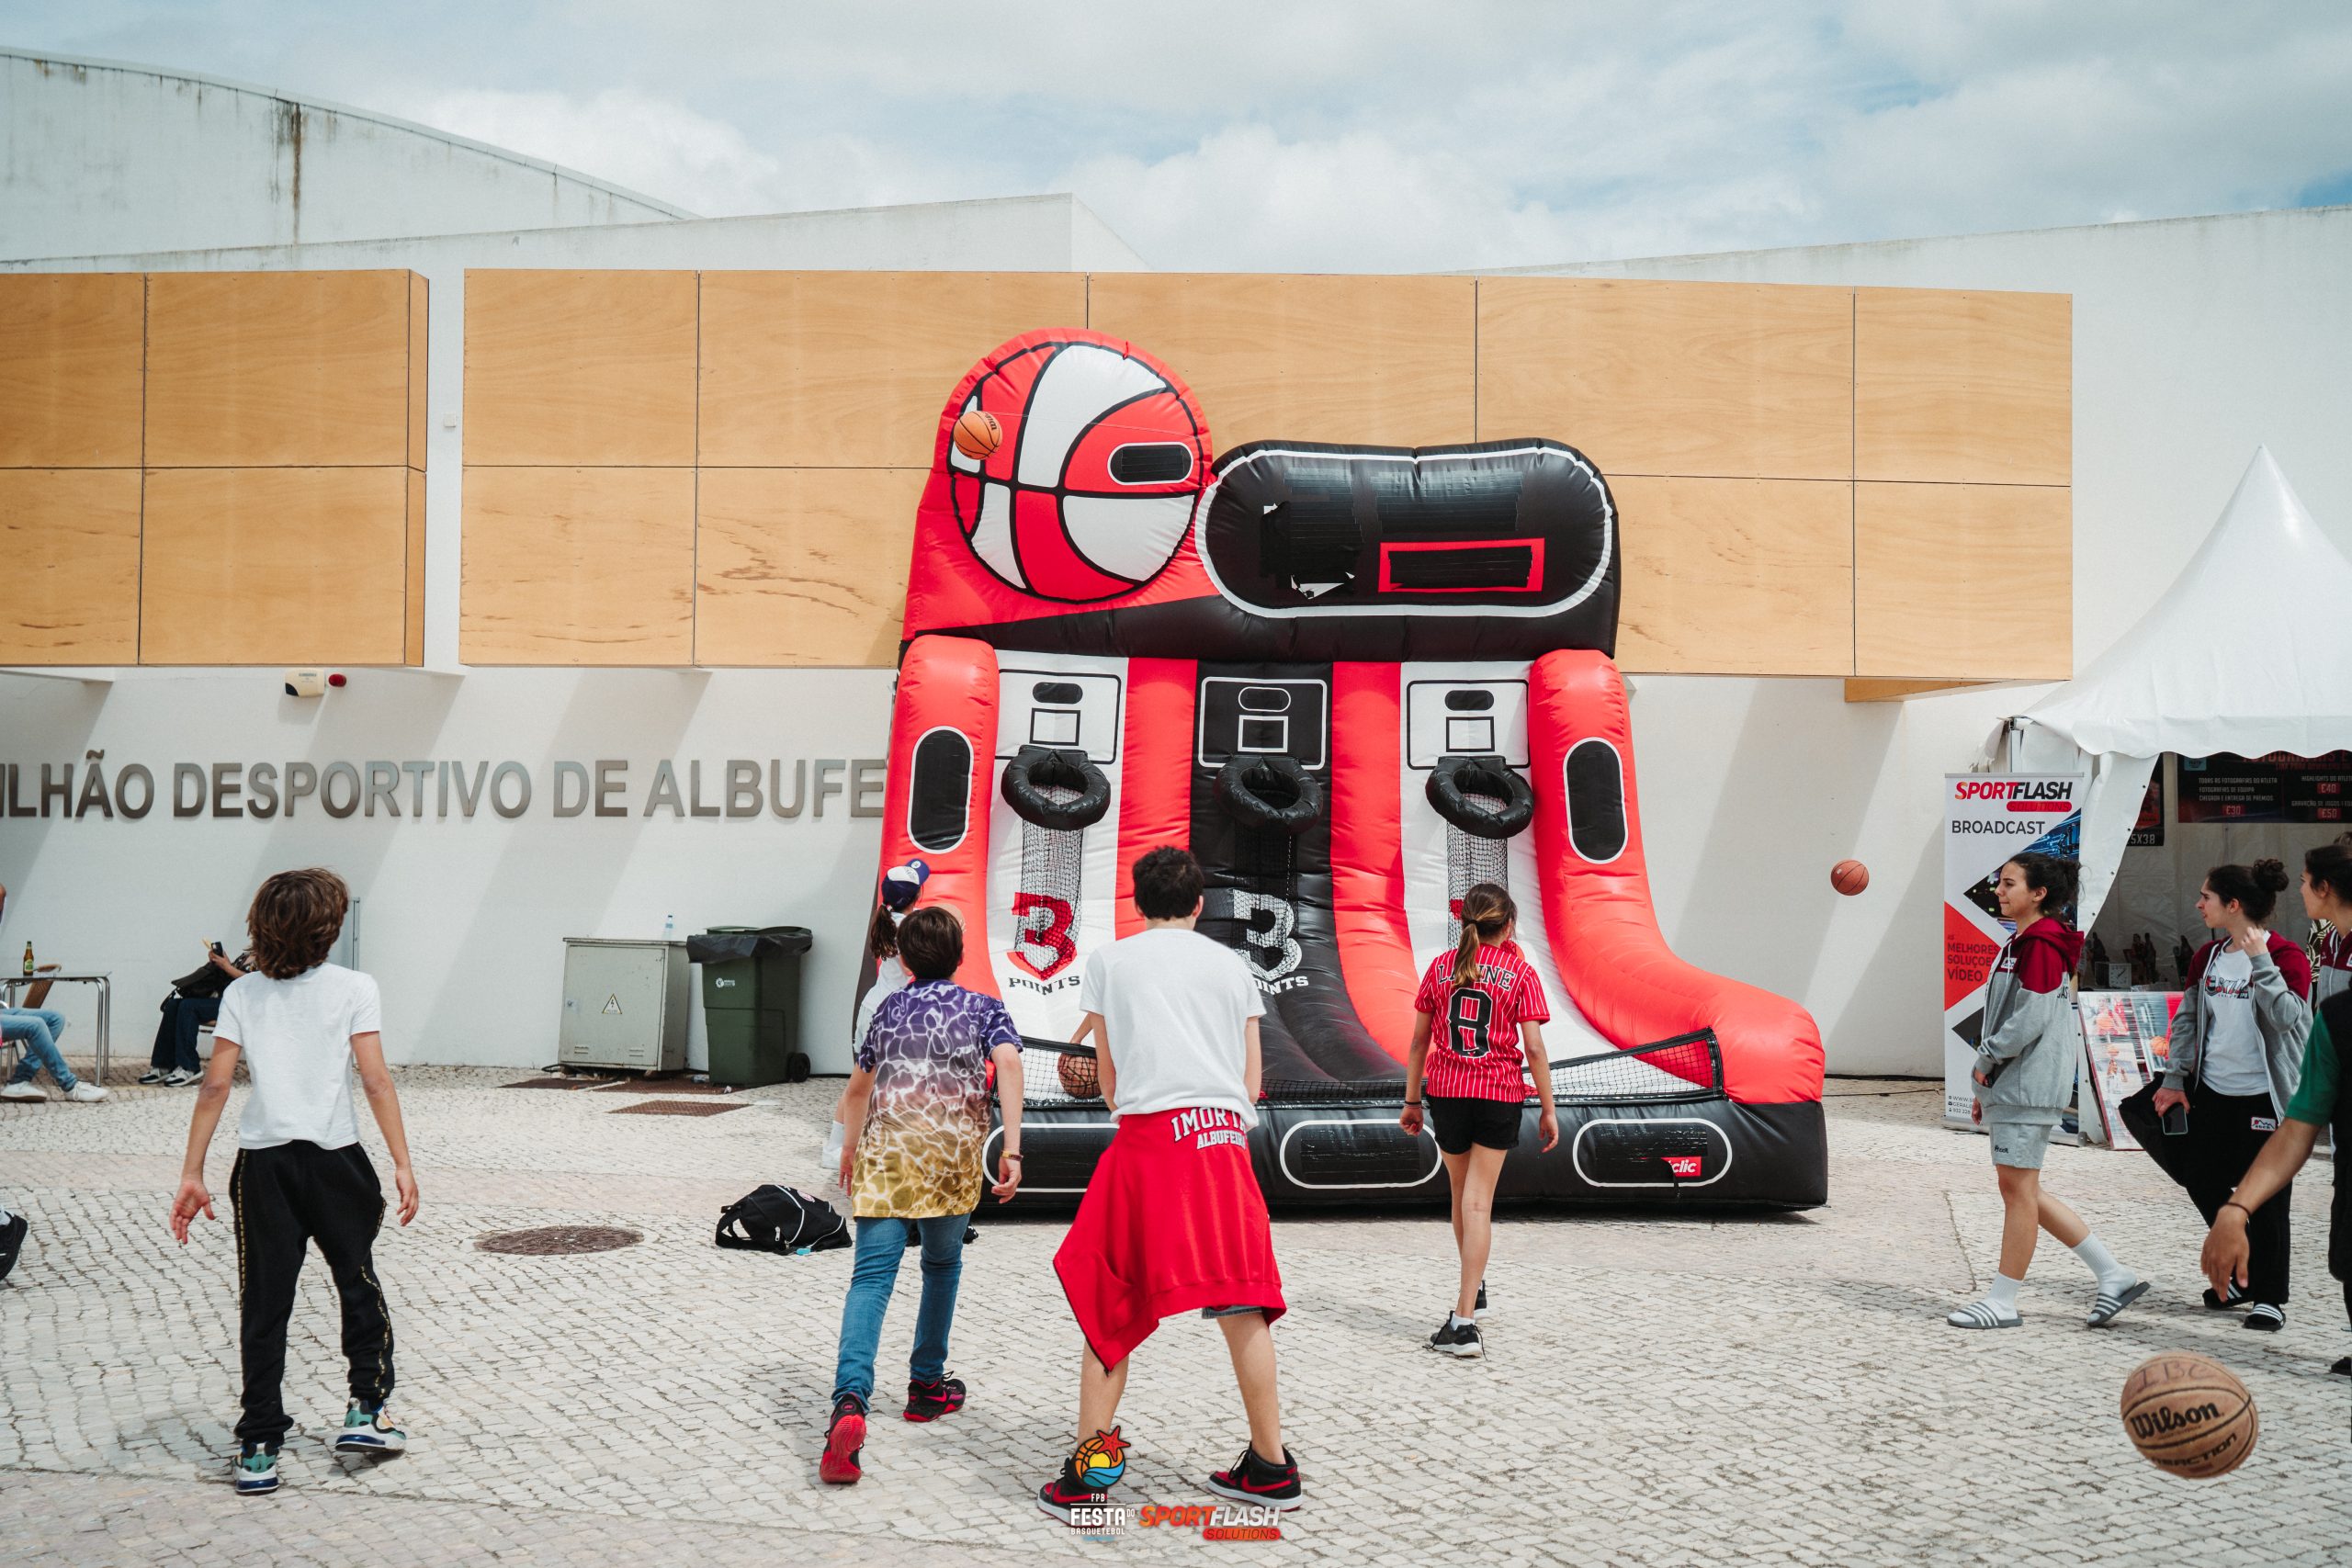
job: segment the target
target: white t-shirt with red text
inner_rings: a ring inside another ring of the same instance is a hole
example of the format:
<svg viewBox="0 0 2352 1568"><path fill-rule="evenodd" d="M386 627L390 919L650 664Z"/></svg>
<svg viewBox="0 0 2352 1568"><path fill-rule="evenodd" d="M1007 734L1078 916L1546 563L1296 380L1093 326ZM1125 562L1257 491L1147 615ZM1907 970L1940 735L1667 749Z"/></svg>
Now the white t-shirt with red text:
<svg viewBox="0 0 2352 1568"><path fill-rule="evenodd" d="M1521 1023L1548 1021L1550 1015L1542 983L1513 942L1501 946L1481 945L1476 955L1476 975L1466 986L1453 984L1456 953L1443 953L1428 967L1414 1002L1416 1011L1431 1015L1430 1043L1424 1067L1423 1093L1442 1098L1470 1098L1518 1102L1526 1097L1525 1060L1521 1042Z"/></svg>

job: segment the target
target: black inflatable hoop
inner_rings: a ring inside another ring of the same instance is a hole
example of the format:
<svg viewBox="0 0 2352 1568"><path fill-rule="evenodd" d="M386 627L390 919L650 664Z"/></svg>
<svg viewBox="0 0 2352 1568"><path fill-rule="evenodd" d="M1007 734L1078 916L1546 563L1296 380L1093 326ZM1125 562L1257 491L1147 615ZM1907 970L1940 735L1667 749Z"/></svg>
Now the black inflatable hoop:
<svg viewBox="0 0 2352 1568"><path fill-rule="evenodd" d="M1491 840L1507 840L1525 829L1532 823L1534 804L1532 790L1525 781L1497 755L1451 755L1442 757L1430 777L1425 793L1430 804L1446 821L1475 836ZM1498 807L1488 802L1498 798L1504 803Z"/></svg>
<svg viewBox="0 0 2352 1568"><path fill-rule="evenodd" d="M1091 826L1104 816L1110 804L1110 787L1106 777L1082 752L1023 745L1005 768L1001 785L1001 797L1026 822L1052 830L1073 831ZM1049 788L1078 792L1075 799L1057 800L1044 793Z"/></svg>
<svg viewBox="0 0 2352 1568"><path fill-rule="evenodd" d="M1278 755L1238 755L1228 761L1216 777L1213 788L1214 797L1227 814L1247 828L1272 828L1295 836L1320 821L1325 812L1324 790L1293 758Z"/></svg>

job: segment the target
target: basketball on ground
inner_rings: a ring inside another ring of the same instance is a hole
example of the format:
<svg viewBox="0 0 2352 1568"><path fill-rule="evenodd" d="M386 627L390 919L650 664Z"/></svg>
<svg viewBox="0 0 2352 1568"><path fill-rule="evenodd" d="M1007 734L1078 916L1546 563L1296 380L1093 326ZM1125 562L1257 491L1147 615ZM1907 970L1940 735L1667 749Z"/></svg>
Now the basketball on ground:
<svg viewBox="0 0 2352 1568"><path fill-rule="evenodd" d="M1088 1100L1100 1098L1099 1078L1095 1063L1091 1055L1063 1054L1058 1056L1057 1068L1059 1080L1064 1092L1074 1099Z"/></svg>
<svg viewBox="0 0 2352 1568"><path fill-rule="evenodd" d="M1002 427L995 415L983 410L972 409L963 413L956 421L952 433L955 445L966 457L976 460L984 458L993 453L1002 442Z"/></svg>
<svg viewBox="0 0 2352 1568"><path fill-rule="evenodd" d="M1831 880L1834 889L1842 896L1852 897L1863 891L1869 884L1870 874L1867 866L1858 860L1849 858L1839 862L1832 868Z"/></svg>
<svg viewBox="0 0 2352 1568"><path fill-rule="evenodd" d="M2249 1392L2237 1377L2213 1360L2194 1353L2170 1352L2148 1359L2128 1375L2120 1399L2120 1415L2130 1438L2142 1454L2168 1473L2192 1479L2216 1478L2237 1468L2254 1450L2259 1421Z"/></svg>

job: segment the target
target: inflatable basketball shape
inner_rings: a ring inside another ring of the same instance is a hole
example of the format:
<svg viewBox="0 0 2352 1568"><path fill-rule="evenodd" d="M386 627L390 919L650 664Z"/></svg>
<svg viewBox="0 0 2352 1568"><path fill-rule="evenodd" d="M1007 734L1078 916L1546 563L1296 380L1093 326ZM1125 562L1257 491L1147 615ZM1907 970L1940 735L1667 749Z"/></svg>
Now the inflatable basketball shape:
<svg viewBox="0 0 2352 1568"><path fill-rule="evenodd" d="M2173 1352L2149 1359L2128 1376L2120 1400L2120 1416L2138 1451L2168 1473L2196 1480L2217 1477L2236 1469L2253 1450L2258 1431L2258 1416L2248 1391L2238 1378L2211 1359L2193 1353Z"/></svg>
<svg viewBox="0 0 2352 1568"><path fill-rule="evenodd" d="M1000 581L1024 593L1066 604L1097 603L1128 594L1158 575L1174 556L1189 527L1206 456L1205 435L1190 400L1153 366L1099 341L1044 341L1004 359L973 387L956 416L948 454L950 504L973 553ZM968 435L982 425L976 413L993 420L1002 437L984 454Z"/></svg>

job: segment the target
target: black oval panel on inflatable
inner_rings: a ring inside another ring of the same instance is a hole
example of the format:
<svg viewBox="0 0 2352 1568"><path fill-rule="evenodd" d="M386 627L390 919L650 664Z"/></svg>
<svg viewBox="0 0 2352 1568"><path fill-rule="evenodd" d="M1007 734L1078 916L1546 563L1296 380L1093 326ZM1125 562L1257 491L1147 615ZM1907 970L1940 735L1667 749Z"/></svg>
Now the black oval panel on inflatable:
<svg viewBox="0 0 2352 1568"><path fill-rule="evenodd" d="M1411 450L1261 441L1214 457L1203 413L1175 373L1134 345L1077 329L1015 338L973 367L943 410L914 541L891 739L882 864L921 855L933 870L921 901L955 908L968 932L961 983L1001 997L1026 1037L1023 1204L1074 1202L1112 1131L1085 1053L1069 1049L1085 956L1141 926L1125 879L1136 857L1162 843L1190 846L1209 877L1201 931L1240 953L1263 994L1264 1097L1251 1147L1261 1186L1276 1204L1447 1201L1434 1143L1397 1126L1416 988L1429 962L1456 945L1459 899L1477 881L1507 885L1521 909L1517 942L1545 989L1561 1141L1539 1151L1532 1100L1498 1196L1593 1203L1817 1204L1826 1200L1821 1043L1813 1020L1792 1001L1694 969L1667 950L1649 902L1625 692L1614 666L1620 524L1606 479L1571 446L1541 438ZM958 419L989 413L999 438L957 444Z"/></svg>

